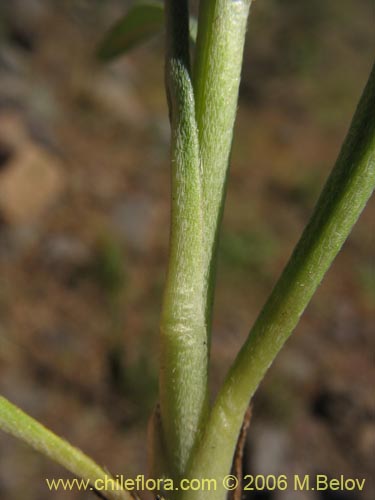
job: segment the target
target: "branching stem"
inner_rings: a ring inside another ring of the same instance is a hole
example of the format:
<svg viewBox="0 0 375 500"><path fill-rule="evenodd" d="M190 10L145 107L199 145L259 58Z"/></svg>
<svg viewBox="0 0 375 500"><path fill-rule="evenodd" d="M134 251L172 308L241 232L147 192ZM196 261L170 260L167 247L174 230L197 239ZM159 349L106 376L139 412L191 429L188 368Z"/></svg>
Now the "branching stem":
<svg viewBox="0 0 375 500"><path fill-rule="evenodd" d="M222 484L222 479L229 471L237 438L248 403L277 354L298 323L299 319L333 260L338 253L374 190L375 180L375 66L374 66L335 166L329 177L311 218L286 267L253 327L247 340L236 359L220 391L213 409L204 435L199 447L191 460L189 476L217 478L218 484ZM219 492L191 492L182 498L188 500L219 500L225 498L225 490Z"/></svg>

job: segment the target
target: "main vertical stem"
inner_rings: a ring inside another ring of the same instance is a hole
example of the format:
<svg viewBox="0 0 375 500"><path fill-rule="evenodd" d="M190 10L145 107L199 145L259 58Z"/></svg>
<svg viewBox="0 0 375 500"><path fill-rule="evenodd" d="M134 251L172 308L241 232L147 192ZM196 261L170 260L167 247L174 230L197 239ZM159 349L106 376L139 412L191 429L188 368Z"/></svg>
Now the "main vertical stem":
<svg viewBox="0 0 375 500"><path fill-rule="evenodd" d="M166 0L167 49L166 82L172 134L172 215L169 266L161 322L161 371L160 384L162 440L167 451L168 473L178 477L184 477L187 464L204 427L207 411L207 373L209 342L217 235L221 217L227 172L235 118L247 20L251 0L201 0L198 27L193 91L189 65L188 0Z"/></svg>
<svg viewBox="0 0 375 500"><path fill-rule="evenodd" d="M194 70L194 84L196 107L196 114L202 169L202 189L204 224L205 312L208 325L210 326L215 274L215 265L218 235L222 214L227 174L235 120L247 22L251 0L200 0L198 32Z"/></svg>
<svg viewBox="0 0 375 500"><path fill-rule="evenodd" d="M203 426L207 405L207 335L204 313L203 290L203 222L201 192L200 163L194 97L190 74L189 59L188 7L186 0L166 0L167 41L166 83L171 125L171 153L172 179L171 228L169 264L161 320L161 354L160 397L162 436L169 466L168 474L178 478L183 476L193 447Z"/></svg>

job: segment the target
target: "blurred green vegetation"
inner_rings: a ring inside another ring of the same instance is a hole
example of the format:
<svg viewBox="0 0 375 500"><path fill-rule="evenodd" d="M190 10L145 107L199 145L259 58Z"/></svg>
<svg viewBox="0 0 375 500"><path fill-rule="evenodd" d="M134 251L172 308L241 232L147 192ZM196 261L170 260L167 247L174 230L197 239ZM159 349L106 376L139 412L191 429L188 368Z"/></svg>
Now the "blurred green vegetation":
<svg viewBox="0 0 375 500"><path fill-rule="evenodd" d="M358 270L359 280L361 286L365 294L369 299L374 307L375 303L375 267L374 260L370 262L366 262L362 263Z"/></svg>
<svg viewBox="0 0 375 500"><path fill-rule="evenodd" d="M98 240L90 270L93 278L101 289L105 292L111 300L116 300L123 290L126 283L126 276L124 260L124 253L122 248L118 242L111 235L108 234L100 236Z"/></svg>
<svg viewBox="0 0 375 500"><path fill-rule="evenodd" d="M219 250L219 268L228 273L242 274L243 278L248 280L250 274L266 279L270 277L267 272L269 263L272 261L277 253L278 242L275 236L264 227L236 232L230 231L223 231L221 238Z"/></svg>

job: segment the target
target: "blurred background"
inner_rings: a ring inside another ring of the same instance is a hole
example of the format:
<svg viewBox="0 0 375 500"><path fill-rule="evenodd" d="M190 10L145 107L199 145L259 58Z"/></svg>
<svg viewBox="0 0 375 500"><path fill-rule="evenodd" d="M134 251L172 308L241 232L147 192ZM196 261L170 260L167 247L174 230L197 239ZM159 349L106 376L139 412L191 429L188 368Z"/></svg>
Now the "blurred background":
<svg viewBox="0 0 375 500"><path fill-rule="evenodd" d="M132 477L146 470L146 422L157 399L158 323L167 258L169 222L169 128L163 84L163 38L156 39L111 64L101 65L93 57L99 40L130 3L122 0L0 0L0 393L118 474ZM258 0L252 5L220 251L213 338L211 383L213 396L309 218L321 188L335 160L371 67L374 48L374 4L372 0ZM375 444L373 338L375 288L374 271L374 202L370 203L305 314L297 330L269 372L256 395L247 451L247 472L265 474L318 474L366 478L365 493L327 494L285 492L256 494L251 499L294 500L375 498L370 484ZM89 493L47 491L44 478L71 477L65 471L12 438L0 433L0 498L5 500L90 499Z"/></svg>

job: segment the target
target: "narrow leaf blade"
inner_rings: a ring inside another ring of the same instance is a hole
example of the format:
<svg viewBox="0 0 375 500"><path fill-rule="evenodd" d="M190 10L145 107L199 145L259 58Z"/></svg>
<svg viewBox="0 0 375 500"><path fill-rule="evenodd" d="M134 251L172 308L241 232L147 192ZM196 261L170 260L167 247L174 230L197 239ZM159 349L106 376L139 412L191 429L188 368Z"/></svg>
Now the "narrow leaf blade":
<svg viewBox="0 0 375 500"><path fill-rule="evenodd" d="M111 476L90 458L77 448L74 447L63 439L59 437L0 395L0 430L5 432L19 439L46 456L52 460L58 463L77 476L90 482L90 484L95 486L96 484L105 485L107 481ZM129 492L122 489L120 483L114 483L114 489L106 489L106 497L109 500L132 500L132 496Z"/></svg>
<svg viewBox="0 0 375 500"><path fill-rule="evenodd" d="M162 4L158 2L143 2L132 7L110 30L100 45L97 52L98 58L104 61L108 61L118 56L123 54L162 31L164 24L164 8Z"/></svg>

